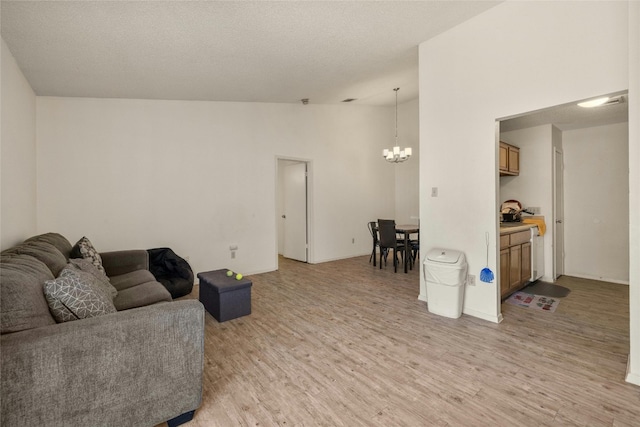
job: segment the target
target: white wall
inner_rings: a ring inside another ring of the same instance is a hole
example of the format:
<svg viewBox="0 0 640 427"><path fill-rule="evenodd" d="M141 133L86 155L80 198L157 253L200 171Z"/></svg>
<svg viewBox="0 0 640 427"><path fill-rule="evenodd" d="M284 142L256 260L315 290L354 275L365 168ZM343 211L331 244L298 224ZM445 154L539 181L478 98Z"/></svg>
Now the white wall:
<svg viewBox="0 0 640 427"><path fill-rule="evenodd" d="M500 204L507 200L514 199L520 201L524 208L531 207L540 207L540 215L544 216L547 227L544 237L544 268L545 274L542 280L553 281L553 203L553 125L544 125L525 129L501 133L501 140L520 148L520 174L516 176L503 176L499 178L500 184L500 190L498 200Z"/></svg>
<svg viewBox="0 0 640 427"><path fill-rule="evenodd" d="M395 179L395 204L396 202L395 219L397 224L417 224L419 215L419 110L419 99L414 100L398 105L398 136L401 147L411 147L413 152L410 159L402 163L388 165L389 168L394 168L396 172ZM392 140L387 146L392 147Z"/></svg>
<svg viewBox="0 0 640 427"><path fill-rule="evenodd" d="M0 142L1 180L0 248L4 249L36 234L36 98L34 93L18 66L3 39L1 45L1 133Z"/></svg>
<svg viewBox="0 0 640 427"><path fill-rule="evenodd" d="M637 92L640 73L637 64L631 65L628 58L636 58L640 45L637 29L640 15L634 2L519 2L507 1L423 44L419 47L420 123L421 134L420 177L421 194L430 187L440 187L440 197L422 197L420 209L422 237L435 246L447 246L464 250L470 263L470 272L477 274L483 267L485 255L484 232L491 231L489 266L495 271L498 262L496 210L498 206L497 147L494 120L630 88L630 97L639 96ZM464 307L465 313L497 322L501 320L497 281L491 284L480 283L474 287L467 286ZM638 321L639 301L631 298L631 347L629 381L640 380L640 337ZM637 178L638 154L637 103L634 117L630 107L630 150L635 163L631 162L631 177ZM630 238L631 256L638 256L638 201L634 195ZM636 262L630 281L630 296L637 295L640 276ZM474 206L473 222L467 211L459 206ZM638 184L632 181L631 192L638 192ZM421 282L421 296L425 286Z"/></svg>
<svg viewBox="0 0 640 427"><path fill-rule="evenodd" d="M498 207L497 145L494 120L598 95L628 89L628 8L626 3L592 2L505 2L420 46L420 70L421 188L439 187L439 198L423 197L421 201L421 236L435 246L443 246L463 250L470 264L470 273L478 275L485 262L485 231L491 234L489 267L497 272L498 259L496 211ZM463 312L494 321L501 320L497 281L491 284L482 283L468 289ZM473 222L465 207L473 207Z"/></svg>
<svg viewBox="0 0 640 427"><path fill-rule="evenodd" d="M38 156L43 159L38 168L38 227L41 232L55 230L74 240L87 235L100 251L128 248L172 247L177 253L188 257L195 272L227 267L249 274L274 270L277 257L276 156L311 160L312 226L310 262L369 254L371 242L366 224L372 218L394 215L394 203L379 195L393 193L393 172L379 155L393 135L393 116L388 108L356 106L332 106L285 104L241 103L37 97ZM234 260L230 257L229 247L233 244L239 247Z"/></svg>
<svg viewBox="0 0 640 427"><path fill-rule="evenodd" d="M608 126L601 126L563 132L564 159L565 169L564 176L565 236L565 274L575 276L628 284L629 278L629 179L628 160L629 156L628 123L621 123Z"/></svg>

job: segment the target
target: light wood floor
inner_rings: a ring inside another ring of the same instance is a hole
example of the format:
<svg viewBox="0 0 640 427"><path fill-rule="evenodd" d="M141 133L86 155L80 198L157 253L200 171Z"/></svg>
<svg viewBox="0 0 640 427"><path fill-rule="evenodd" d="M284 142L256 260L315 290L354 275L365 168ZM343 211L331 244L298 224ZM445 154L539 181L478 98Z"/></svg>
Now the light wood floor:
<svg viewBox="0 0 640 427"><path fill-rule="evenodd" d="M252 276L252 315L220 324L207 313L206 317L205 371L203 404L188 427L235 426L640 426L640 388L624 382L628 351L628 290L627 286L565 277L559 283L573 291L563 300L554 314L503 304L504 322L495 324L464 315L456 320L429 314L425 303L418 301L419 271L393 274L392 265L382 271L369 265L367 256L316 265L309 265L280 258L280 271ZM197 298L197 287L189 297Z"/></svg>

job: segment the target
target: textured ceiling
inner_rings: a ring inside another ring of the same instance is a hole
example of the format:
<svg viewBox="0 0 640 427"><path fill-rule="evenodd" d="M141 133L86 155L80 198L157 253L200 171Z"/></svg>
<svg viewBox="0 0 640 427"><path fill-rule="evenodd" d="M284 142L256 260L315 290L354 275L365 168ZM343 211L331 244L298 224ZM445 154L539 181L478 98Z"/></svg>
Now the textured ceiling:
<svg viewBox="0 0 640 427"><path fill-rule="evenodd" d="M1 5L1 34L37 95L56 96L267 102L295 102L308 97L311 103L337 103L347 98L356 98L355 103L374 105L393 105L395 87L401 88L398 95L401 102L418 97L418 44L500 3L480 1L278 1L3 1Z"/></svg>

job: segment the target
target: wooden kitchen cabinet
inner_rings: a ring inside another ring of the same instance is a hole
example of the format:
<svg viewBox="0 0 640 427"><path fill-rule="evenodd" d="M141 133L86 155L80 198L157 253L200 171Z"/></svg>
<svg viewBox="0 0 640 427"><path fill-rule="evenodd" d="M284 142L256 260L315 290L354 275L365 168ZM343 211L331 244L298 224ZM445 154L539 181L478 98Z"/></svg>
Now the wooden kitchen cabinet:
<svg viewBox="0 0 640 427"><path fill-rule="evenodd" d="M500 239L500 286L501 296L503 299L520 289L530 280L531 274L531 255L530 230L526 230L505 234L501 234Z"/></svg>
<svg viewBox="0 0 640 427"><path fill-rule="evenodd" d="M510 284L509 278L510 276L510 253L509 248L505 248L500 250L500 288L502 297L509 294Z"/></svg>
<svg viewBox="0 0 640 427"><path fill-rule="evenodd" d="M509 234L501 234L500 237L500 290L502 298L506 298L510 293L511 284L510 277L510 271L511 267L510 258L510 248L509 250L510 243Z"/></svg>
<svg viewBox="0 0 640 427"><path fill-rule="evenodd" d="M509 158L508 151L508 145L502 142L500 142L499 151L499 170L501 174L506 171L508 171L508 162Z"/></svg>
<svg viewBox="0 0 640 427"><path fill-rule="evenodd" d="M515 176L519 175L519 148L509 144L500 141L499 152L499 171L501 176Z"/></svg>
<svg viewBox="0 0 640 427"><path fill-rule="evenodd" d="M509 257L510 255L509 264L509 290L514 289L518 287L521 281L521 266L522 262L521 258L522 250L522 245L516 245L509 248Z"/></svg>
<svg viewBox="0 0 640 427"><path fill-rule="evenodd" d="M531 276L531 243L527 242L522 244L521 255L521 284L526 284L530 280Z"/></svg>

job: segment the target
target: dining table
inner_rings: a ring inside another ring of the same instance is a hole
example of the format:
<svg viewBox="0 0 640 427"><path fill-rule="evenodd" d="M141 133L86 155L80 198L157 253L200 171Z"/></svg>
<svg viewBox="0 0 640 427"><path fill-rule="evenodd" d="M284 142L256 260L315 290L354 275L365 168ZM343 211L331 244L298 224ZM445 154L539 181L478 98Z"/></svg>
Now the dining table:
<svg viewBox="0 0 640 427"><path fill-rule="evenodd" d="M395 228L397 234L404 234L404 245L405 249L404 264L404 272L408 274L408 267L410 260L409 252L410 248L409 243L411 234L415 234L419 232L419 225L413 224L404 224L398 225L396 224Z"/></svg>

